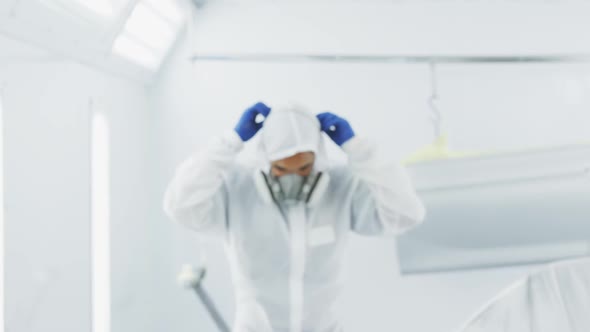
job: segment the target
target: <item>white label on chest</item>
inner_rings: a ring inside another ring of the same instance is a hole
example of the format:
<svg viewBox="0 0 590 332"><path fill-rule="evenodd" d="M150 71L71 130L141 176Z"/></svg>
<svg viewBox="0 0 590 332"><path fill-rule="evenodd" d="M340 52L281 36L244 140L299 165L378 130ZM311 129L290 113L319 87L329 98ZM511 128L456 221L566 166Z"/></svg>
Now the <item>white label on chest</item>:
<svg viewBox="0 0 590 332"><path fill-rule="evenodd" d="M325 245L331 243L335 241L335 234L332 226L321 226L310 229L308 245L311 246L318 246Z"/></svg>

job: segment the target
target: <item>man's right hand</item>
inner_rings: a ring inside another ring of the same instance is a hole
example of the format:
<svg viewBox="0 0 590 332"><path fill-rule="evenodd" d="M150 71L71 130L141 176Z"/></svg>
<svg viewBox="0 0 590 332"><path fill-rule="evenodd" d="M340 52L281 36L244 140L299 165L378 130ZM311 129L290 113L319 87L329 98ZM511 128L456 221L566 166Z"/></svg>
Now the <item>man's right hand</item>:
<svg viewBox="0 0 590 332"><path fill-rule="evenodd" d="M256 119L258 115L262 115L266 118L269 114L271 110L268 106L261 102L258 103L247 109L244 112L238 123L234 129L241 139L245 142L251 139L263 126L263 122L257 122Z"/></svg>

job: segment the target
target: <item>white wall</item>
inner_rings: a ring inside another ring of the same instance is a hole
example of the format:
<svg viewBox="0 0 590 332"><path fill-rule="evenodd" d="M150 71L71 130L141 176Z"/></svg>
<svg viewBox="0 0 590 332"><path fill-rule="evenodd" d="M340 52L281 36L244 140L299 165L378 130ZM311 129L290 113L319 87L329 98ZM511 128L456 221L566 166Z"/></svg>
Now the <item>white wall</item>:
<svg viewBox="0 0 590 332"><path fill-rule="evenodd" d="M279 2L262 0L258 1L235 1L240 4L212 6L198 18L194 41L200 53L309 53L376 54L497 54L568 54L589 53L590 44L582 42L590 26L587 16L590 11L590 4L580 1L544 2L531 0L518 2L502 1L482 1L474 2L452 1L410 1L397 3L377 0L359 1L315 1Z"/></svg>
<svg viewBox="0 0 590 332"><path fill-rule="evenodd" d="M0 84L3 90L4 114L6 225L6 331L90 331L90 288L90 184L89 143L90 127L89 98L94 99L105 111L111 127L111 195L113 331L150 331L156 315L155 303L159 301L155 280L157 253L151 242L156 236L151 227L149 199L151 166L149 139L149 105L145 90L140 84L117 79L12 40L0 38Z"/></svg>
<svg viewBox="0 0 590 332"><path fill-rule="evenodd" d="M428 68L422 65L372 64L200 62L192 65L186 60L196 50L202 54L310 53L371 54L502 54L575 53L589 51L590 44L579 43L580 31L590 31L584 15L590 8L586 5L481 3L475 4L456 3L415 5L382 3L364 4L264 3L253 5L228 5L211 7L198 15L194 30L189 30L152 91L155 106L157 147L160 159L156 191L162 193L177 164L191 153L202 147L211 136L232 128L244 108L259 100L272 104L291 99L300 100L319 109L329 109L348 117L359 135L370 136L392 158L404 156L433 139L426 103L429 91ZM509 149L588 140L588 135L580 121L588 121L588 71L584 65L523 65L490 66L464 65L439 67L441 109L454 146L459 149ZM390 239L355 239L350 244L347 287L341 306L347 331L451 331L500 289L528 271L530 267L399 277L394 244ZM226 316L231 318L233 307L229 272L220 245L207 243L198 247L195 235L170 225L167 232L172 252L169 277L170 297L165 301L175 310L162 317L168 329L178 331L215 331L193 295L173 287L174 272L184 261L199 262L202 249L207 251L209 272L206 284Z"/></svg>

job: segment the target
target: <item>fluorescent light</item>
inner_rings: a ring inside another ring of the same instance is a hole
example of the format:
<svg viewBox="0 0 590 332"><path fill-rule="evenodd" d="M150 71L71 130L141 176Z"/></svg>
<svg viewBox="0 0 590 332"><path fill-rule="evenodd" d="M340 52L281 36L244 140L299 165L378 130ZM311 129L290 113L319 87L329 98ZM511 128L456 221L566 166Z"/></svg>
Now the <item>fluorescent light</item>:
<svg viewBox="0 0 590 332"><path fill-rule="evenodd" d="M146 4L139 3L135 8L129 18L124 28L124 31L134 36L139 40L154 49L160 51L157 53L163 53L167 50L174 39L175 35L175 32L168 22L158 15L152 8L145 5Z"/></svg>
<svg viewBox="0 0 590 332"><path fill-rule="evenodd" d="M157 13L171 22L176 26L178 26L182 23L183 15L180 9L177 5L175 1L151 0L145 0L144 2L154 9Z"/></svg>
<svg viewBox="0 0 590 332"><path fill-rule="evenodd" d="M160 65L160 59L155 55L154 51L143 45L132 37L125 34L118 36L113 45L112 52L131 61L139 64L149 69L154 70Z"/></svg>
<svg viewBox="0 0 590 332"><path fill-rule="evenodd" d="M3 149L4 145L3 138L4 134L3 127L3 123L2 92L0 89L0 331L4 332L5 328L5 319L4 315L5 303L5 296L4 267L5 257L4 246L5 240L4 233L5 229L4 224L4 177L4 153Z"/></svg>
<svg viewBox="0 0 590 332"><path fill-rule="evenodd" d="M92 211L91 229L92 243L91 249L92 265L92 332L110 332L111 315L110 310L111 297L110 276L110 196L109 127L106 117L100 112L93 110L92 115L91 161L92 169L91 173Z"/></svg>

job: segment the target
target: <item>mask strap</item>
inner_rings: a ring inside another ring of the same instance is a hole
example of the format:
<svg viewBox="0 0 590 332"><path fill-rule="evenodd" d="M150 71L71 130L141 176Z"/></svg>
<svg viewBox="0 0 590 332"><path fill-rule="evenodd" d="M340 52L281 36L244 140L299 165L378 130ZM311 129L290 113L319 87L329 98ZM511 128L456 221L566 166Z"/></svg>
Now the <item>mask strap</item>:
<svg viewBox="0 0 590 332"><path fill-rule="evenodd" d="M325 172L320 172L316 180L313 185L312 192L309 196L306 204L311 207L321 201L327 190L330 182L330 177L329 173Z"/></svg>
<svg viewBox="0 0 590 332"><path fill-rule="evenodd" d="M306 204L310 202L312 196L323 174L324 173L320 172L315 179L315 180L312 185L305 201L306 203Z"/></svg>
<svg viewBox="0 0 590 332"><path fill-rule="evenodd" d="M271 186L271 183L267 176L263 170L256 170L253 175L256 188L263 201L269 204L276 203L277 201Z"/></svg>

